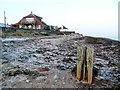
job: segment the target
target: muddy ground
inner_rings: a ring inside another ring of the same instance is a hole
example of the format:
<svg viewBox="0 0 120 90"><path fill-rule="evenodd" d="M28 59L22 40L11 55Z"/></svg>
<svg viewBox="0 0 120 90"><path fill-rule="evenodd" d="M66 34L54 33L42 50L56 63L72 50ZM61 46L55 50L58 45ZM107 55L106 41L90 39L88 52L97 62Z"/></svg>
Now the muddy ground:
<svg viewBox="0 0 120 90"><path fill-rule="evenodd" d="M93 37L83 36L79 34L72 34L70 35L57 35L51 36L35 37L27 38L19 37L4 38L2 39L3 45L2 49L3 53L2 58L0 62L1 63L0 74L0 87L3 88L105 88L118 89L120 85L120 72L118 66L120 58L118 51L119 53L120 51L120 47L119 49L120 42L108 39L102 38L97 38ZM80 81L76 80L74 73L75 73L73 69L76 65L77 55L77 47L83 45L93 45L95 50L94 68L98 71L95 72L97 72L96 76L93 77L93 83L92 85L88 85L85 81Z"/></svg>

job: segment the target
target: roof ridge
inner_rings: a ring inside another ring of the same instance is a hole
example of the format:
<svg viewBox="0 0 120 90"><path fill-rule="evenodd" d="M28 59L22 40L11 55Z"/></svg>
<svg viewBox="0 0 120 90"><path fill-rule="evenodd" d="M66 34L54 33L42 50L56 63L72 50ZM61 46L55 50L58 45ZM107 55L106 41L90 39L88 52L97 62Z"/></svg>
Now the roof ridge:
<svg viewBox="0 0 120 90"><path fill-rule="evenodd" d="M32 10L31 13L23 18L29 17L33 17L31 16L36 17L41 19L43 18L32 13Z"/></svg>

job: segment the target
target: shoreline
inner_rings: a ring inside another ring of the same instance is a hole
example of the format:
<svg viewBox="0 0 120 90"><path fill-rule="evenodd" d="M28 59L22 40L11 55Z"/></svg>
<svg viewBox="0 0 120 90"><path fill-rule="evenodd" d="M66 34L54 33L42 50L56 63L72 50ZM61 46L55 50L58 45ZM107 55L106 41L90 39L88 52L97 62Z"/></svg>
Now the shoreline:
<svg viewBox="0 0 120 90"><path fill-rule="evenodd" d="M62 87L67 89L69 84L71 88L81 87L85 88L85 85L90 88L90 87L94 88L98 87L100 88L104 87L111 88L115 88L119 87L120 83L119 82L119 71L117 65L118 65L118 61L120 58L118 57L119 47L120 43L117 41L102 38L97 38L85 36L81 36L78 34L72 34L70 35L59 35L40 37L35 37L25 40L18 40L18 41L13 39L13 41L3 41L3 48L2 67L0 71L3 75L4 76L0 78L0 80L2 80L3 87L15 87L17 88L20 84L20 87L35 87L39 88L41 87L46 88L55 87L53 88L58 88ZM94 77L94 81L92 85L92 86L87 85L81 82L77 82L74 76L72 76L71 70L75 67L77 58L77 54L76 50L78 46L83 45L87 45L85 44L89 44L94 46L95 52L94 66L97 68L98 72L98 76ZM40 70L47 70L43 68L49 68L48 71L43 72ZM32 86L30 84L31 82ZM43 73L48 73L46 74Z"/></svg>

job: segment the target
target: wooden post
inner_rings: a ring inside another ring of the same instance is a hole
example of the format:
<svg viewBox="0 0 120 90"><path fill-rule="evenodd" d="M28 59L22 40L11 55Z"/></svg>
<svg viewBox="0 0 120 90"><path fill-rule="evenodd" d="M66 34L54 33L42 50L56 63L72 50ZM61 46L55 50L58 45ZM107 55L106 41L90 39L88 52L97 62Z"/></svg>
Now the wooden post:
<svg viewBox="0 0 120 90"><path fill-rule="evenodd" d="M82 64L83 72L83 80L85 80L86 76L86 46L84 46L83 49L83 66Z"/></svg>
<svg viewBox="0 0 120 90"><path fill-rule="evenodd" d="M93 66L94 52L94 48L92 46L88 46L90 47L87 47L87 59L86 57L87 61L87 65L88 75L88 83L91 84L92 84L93 72Z"/></svg>
<svg viewBox="0 0 120 90"><path fill-rule="evenodd" d="M78 47L77 50L77 60L78 58L77 63L77 79L80 80L82 79L82 71L81 73L82 69L83 59L83 49L84 51L83 47Z"/></svg>
<svg viewBox="0 0 120 90"><path fill-rule="evenodd" d="M78 58L77 63L77 71L76 75L78 76L76 76L78 80L85 80L90 84L92 84L92 78L93 70L93 66L94 52L94 48L91 46L80 46L82 47L78 47L77 50L77 60ZM86 79L87 77L87 81Z"/></svg>

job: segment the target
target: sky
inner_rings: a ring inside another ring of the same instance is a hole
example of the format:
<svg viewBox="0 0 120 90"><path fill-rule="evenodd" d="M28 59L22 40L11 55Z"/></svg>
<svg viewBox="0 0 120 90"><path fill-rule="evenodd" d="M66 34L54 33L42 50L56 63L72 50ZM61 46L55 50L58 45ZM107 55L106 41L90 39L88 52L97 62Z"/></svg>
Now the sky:
<svg viewBox="0 0 120 90"><path fill-rule="evenodd" d="M0 0L0 23L4 23L4 10L6 13L6 20L8 24L12 24L16 23L25 16L31 13L31 11L35 14L39 16L43 17L43 21L50 25L58 26L63 25L70 29L71 30L81 34L89 36L104 37L114 39L118 39L118 3L120 0Z"/></svg>

